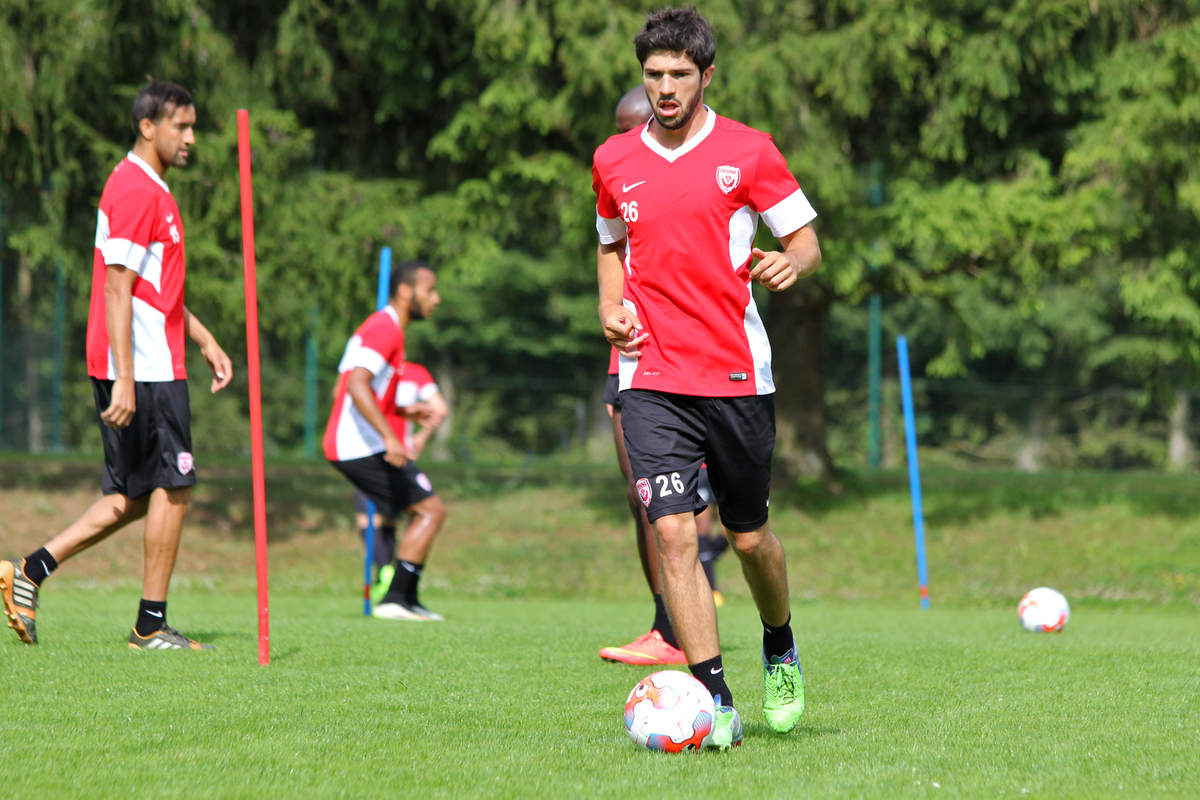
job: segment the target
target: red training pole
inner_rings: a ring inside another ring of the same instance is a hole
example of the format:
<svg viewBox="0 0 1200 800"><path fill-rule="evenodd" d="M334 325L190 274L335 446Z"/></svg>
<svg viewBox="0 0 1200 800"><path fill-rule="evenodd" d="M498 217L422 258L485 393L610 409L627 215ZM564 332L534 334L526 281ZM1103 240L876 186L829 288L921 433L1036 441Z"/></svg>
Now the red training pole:
<svg viewBox="0 0 1200 800"><path fill-rule="evenodd" d="M261 402L261 387L254 241L248 111L240 108L237 113L245 299L251 435L258 613L259 632L258 641L258 662L265 666L269 661L269 619L268 596L267 543Z"/></svg>

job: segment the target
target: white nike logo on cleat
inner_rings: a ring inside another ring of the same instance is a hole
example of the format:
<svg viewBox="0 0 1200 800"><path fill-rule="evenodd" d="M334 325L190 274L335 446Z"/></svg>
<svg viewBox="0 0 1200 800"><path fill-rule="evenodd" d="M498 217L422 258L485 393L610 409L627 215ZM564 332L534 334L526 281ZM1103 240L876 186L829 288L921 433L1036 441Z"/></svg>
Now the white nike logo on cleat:
<svg viewBox="0 0 1200 800"><path fill-rule="evenodd" d="M645 179L641 181L627 185L623 183L622 186L622 192L628 192L637 187L647 182Z"/></svg>

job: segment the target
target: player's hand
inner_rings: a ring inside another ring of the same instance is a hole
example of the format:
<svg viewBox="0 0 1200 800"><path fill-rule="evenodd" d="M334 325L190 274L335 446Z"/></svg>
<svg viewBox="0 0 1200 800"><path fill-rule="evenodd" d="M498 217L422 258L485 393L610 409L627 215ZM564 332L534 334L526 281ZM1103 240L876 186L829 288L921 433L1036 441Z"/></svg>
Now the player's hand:
<svg viewBox="0 0 1200 800"><path fill-rule="evenodd" d="M112 429L119 430L126 428L131 422L136 410L136 400L135 385L132 378L118 379L114 381L109 405L100 415L101 420Z"/></svg>
<svg viewBox="0 0 1200 800"><path fill-rule="evenodd" d="M430 404L426 402L417 402L403 408L403 414L405 418L412 420L422 425L427 425L434 416L434 412Z"/></svg>
<svg viewBox="0 0 1200 800"><path fill-rule="evenodd" d="M408 462L408 456L406 448L400 440L394 436L385 439L385 447L384 460L388 463L396 467L402 467Z"/></svg>
<svg viewBox="0 0 1200 800"><path fill-rule="evenodd" d="M214 376L211 386L211 393L215 393L229 384L232 378L232 367L231 360L215 340L211 338L201 350L212 371Z"/></svg>
<svg viewBox="0 0 1200 800"><path fill-rule="evenodd" d="M640 345L649 339L649 334L641 332L641 326L639 320L629 309L622 305L612 304L601 308L601 320L606 339L625 357L640 358Z"/></svg>
<svg viewBox="0 0 1200 800"><path fill-rule="evenodd" d="M776 251L767 252L755 247L751 253L754 258L759 259L758 263L750 270L750 277L773 292L783 291L792 286L797 280L799 276L799 271L791 256L784 252Z"/></svg>

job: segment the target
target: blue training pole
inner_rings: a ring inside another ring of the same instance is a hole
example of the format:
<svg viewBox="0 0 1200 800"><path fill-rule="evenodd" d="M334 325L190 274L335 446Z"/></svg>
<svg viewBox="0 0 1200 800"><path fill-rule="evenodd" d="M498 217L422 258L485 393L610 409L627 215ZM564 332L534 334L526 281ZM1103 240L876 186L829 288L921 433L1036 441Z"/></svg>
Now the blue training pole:
<svg viewBox="0 0 1200 800"><path fill-rule="evenodd" d="M914 530L914 535L921 607L927 610L930 606L924 534L924 527L914 414L907 343L904 336L899 336L897 340L898 357L906 435L906 445Z"/></svg>
<svg viewBox="0 0 1200 800"><path fill-rule="evenodd" d="M366 508L367 516L367 522L364 538L365 548L364 571L364 615L371 615L371 600L370 591L372 580L372 570L374 559L374 547L376 535L374 520L376 509L374 502L368 499ZM381 248L377 293L377 310L381 310L388 304L392 253L390 247L385 246Z"/></svg>

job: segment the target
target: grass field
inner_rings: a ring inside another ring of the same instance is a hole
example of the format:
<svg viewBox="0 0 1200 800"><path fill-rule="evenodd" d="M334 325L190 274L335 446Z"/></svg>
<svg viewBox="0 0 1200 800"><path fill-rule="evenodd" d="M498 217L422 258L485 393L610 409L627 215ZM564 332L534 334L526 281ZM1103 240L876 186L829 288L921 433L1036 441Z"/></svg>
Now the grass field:
<svg viewBox="0 0 1200 800"><path fill-rule="evenodd" d="M837 495L810 486L776 494L773 515L790 557L795 623L806 673L808 712L788 737L768 732L759 709L758 625L736 565L727 557L718 568L729 603L719 614L730 683L746 724L746 744L732 753L667 756L637 751L624 735L620 712L626 692L648 669L602 663L595 650L643 631L651 615L611 470L431 471L452 512L427 576L426 600L449 618L442 624L384 623L363 618L357 596L360 568L342 480L323 465L280 465L271 469L272 663L258 667L249 503L242 466L203 472L171 597L172 624L218 647L210 653L136 654L123 645L137 602L141 536L129 531L66 565L48 582L39 614L40 646L28 649L3 630L0 666L9 693L0 727L0 780L13 797L485 796L820 797L962 796L1106 797L1195 796L1200 785L1200 494L1191 475L1020 475L931 470L925 480L933 610L917 607L904 476L848 477ZM95 492L94 464L0 456L0 540L5 554L26 552L89 504ZM1027 635L1016 625L1015 601L1026 588L1045 583L1062 589L1073 602L1073 620L1061 636Z"/></svg>

